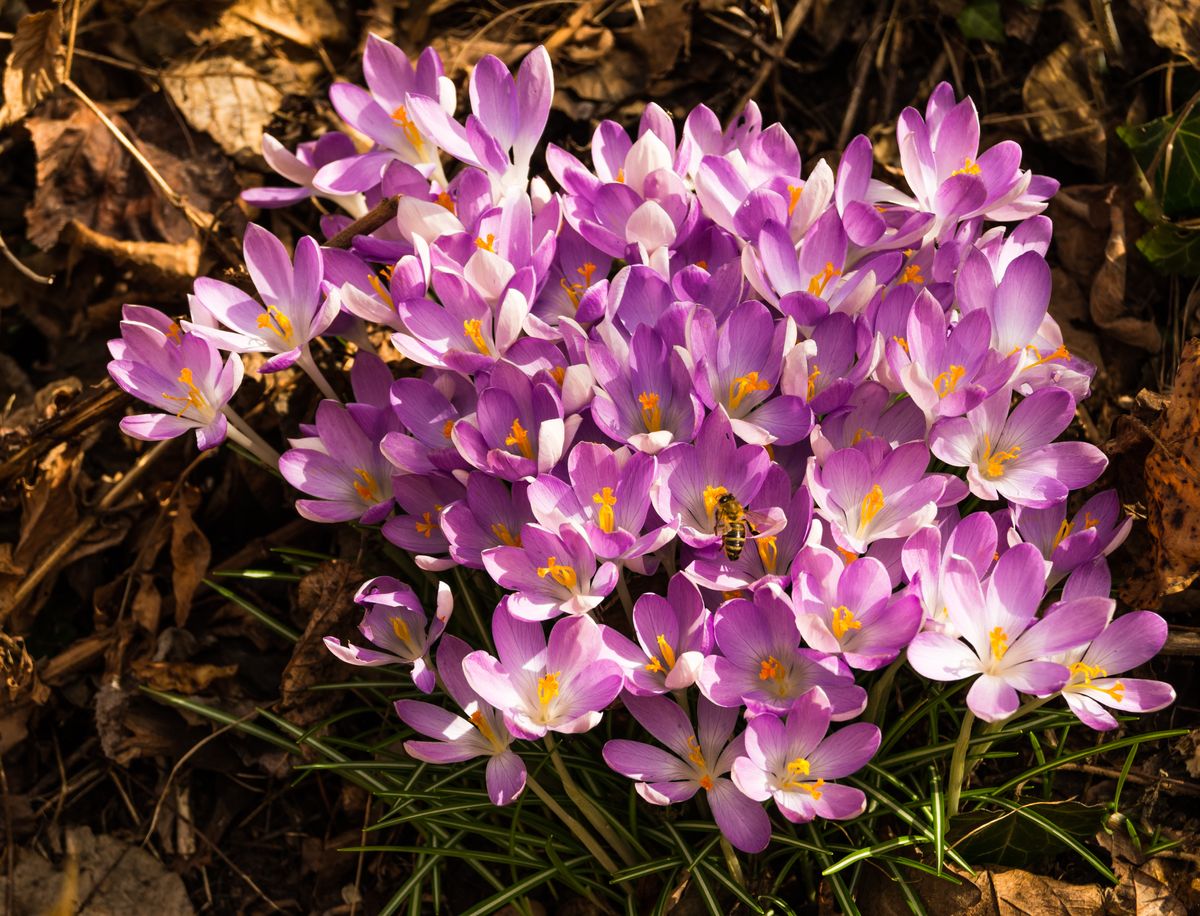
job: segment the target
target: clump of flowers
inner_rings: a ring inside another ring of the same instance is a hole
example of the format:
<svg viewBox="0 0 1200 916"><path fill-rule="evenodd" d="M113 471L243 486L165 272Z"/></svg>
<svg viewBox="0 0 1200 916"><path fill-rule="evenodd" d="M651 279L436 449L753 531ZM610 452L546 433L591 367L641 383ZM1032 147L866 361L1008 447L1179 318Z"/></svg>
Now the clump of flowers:
<svg viewBox="0 0 1200 916"><path fill-rule="evenodd" d="M464 113L432 49L414 60L375 36L365 48L366 88L339 83L330 94L337 112L373 145L366 151L334 133L290 153L269 137L263 155L294 186L246 193L258 207L286 206L316 195L346 211L322 220L327 239L390 198L397 214L336 249L306 236L291 255L265 228L251 226L244 247L254 292L200 278L187 322L128 305L109 369L117 383L157 411L124 420L128 435L155 440L195 430L201 449L231 438L281 469L306 519L373 525L432 575L455 566L481 570L496 586L487 627L445 635L453 600L442 582L432 618L409 585L387 577L363 585L363 646L327 640L331 652L352 665L399 665L429 698L396 703L409 755L436 765L484 758L491 801L509 805L528 787L522 748L587 732L614 716L645 740L611 738L598 755L652 805L681 805L698 795L730 844L749 853L765 849L773 831L769 801L788 822L856 818L869 801L849 780L878 751L892 679L902 666L930 682L968 681L964 743L974 716L993 724L1058 698L1091 728L1116 728L1115 712L1154 712L1175 699L1169 685L1125 676L1163 646L1166 624L1149 611L1114 617L1105 559L1129 531L1111 491L1068 511L1071 493L1095 483L1107 465L1098 448L1063 436L1095 370L1068 350L1051 314L1046 205L1058 183L1022 167L1021 147L1009 141L981 151L975 106L940 84L922 113L906 108L896 127L905 188L872 179L872 142L856 137L835 168L823 160L804 168L794 140L750 103L726 130L704 105L679 121L650 104L633 136L609 120L596 126L588 163L551 143L543 149L548 177L529 171L555 95L549 56L539 47L513 73L491 56L475 65ZM327 397L280 459L229 408L249 352L266 355L261 373L299 366ZM333 386L318 367L313 340L339 337L354 360L349 385ZM402 360L380 361L366 332L385 328Z"/></svg>

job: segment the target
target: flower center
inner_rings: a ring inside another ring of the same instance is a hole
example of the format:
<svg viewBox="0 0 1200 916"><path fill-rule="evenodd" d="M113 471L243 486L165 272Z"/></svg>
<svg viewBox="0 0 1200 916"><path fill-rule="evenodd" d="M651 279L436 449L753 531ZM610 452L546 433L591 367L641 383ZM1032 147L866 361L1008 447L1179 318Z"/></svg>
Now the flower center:
<svg viewBox="0 0 1200 916"><path fill-rule="evenodd" d="M391 114L392 119L400 125L404 132L406 137L418 155L423 157L424 145L423 140L416 126L410 118L404 105L400 105Z"/></svg>
<svg viewBox="0 0 1200 916"><path fill-rule="evenodd" d="M494 248L495 242L495 235L490 233L485 237L477 237L475 241L476 247L482 250L486 250L492 253L496 253Z"/></svg>
<svg viewBox="0 0 1200 916"><path fill-rule="evenodd" d="M1061 542L1072 534L1074 526L1073 522L1064 519L1060 526L1052 543L1052 550L1056 549L1061 543Z"/></svg>
<svg viewBox="0 0 1200 916"><path fill-rule="evenodd" d="M564 383L566 368L563 366L555 366L548 370L550 375L559 387L561 389Z"/></svg>
<svg viewBox="0 0 1200 916"><path fill-rule="evenodd" d="M893 335L892 339L908 354L911 356L911 352L907 340L903 337Z"/></svg>
<svg viewBox="0 0 1200 916"><path fill-rule="evenodd" d="M989 437L985 433L984 438L984 453L981 459L984 465L983 472L987 477L996 478L1003 476L1005 462L1012 461L1018 457L1021 450L1021 446L1013 446L1010 450L993 452Z"/></svg>
<svg viewBox="0 0 1200 916"><path fill-rule="evenodd" d="M821 375L821 371L818 365L814 363L807 378L807 383L806 400L810 401L814 398L816 391L816 386L817 378Z"/></svg>
<svg viewBox="0 0 1200 916"><path fill-rule="evenodd" d="M965 374L965 366L951 364L946 372L941 373L934 378L933 385L940 399L950 394L955 392L957 385Z"/></svg>
<svg viewBox="0 0 1200 916"><path fill-rule="evenodd" d="M209 405L195 384L192 368L182 367L178 376L178 381L185 386L185 395L179 396L163 392L161 396L169 400L180 402L182 406L175 416L180 417L190 408L194 408L198 412L204 412L209 410Z"/></svg>
<svg viewBox="0 0 1200 916"><path fill-rule="evenodd" d="M601 507L597 513L597 523L601 530L607 533L612 533L615 529L615 517L613 508L618 500L610 486L604 486L602 490L593 494L592 501Z"/></svg>
<svg viewBox="0 0 1200 916"><path fill-rule="evenodd" d="M849 630L862 630L862 622L856 620L854 614L845 605L832 607L831 612L831 625L832 633L839 642Z"/></svg>
<svg viewBox="0 0 1200 916"><path fill-rule="evenodd" d="M536 571L538 576L544 578L549 576L567 589L574 589L577 584L577 575L574 569L569 566L558 564L556 556L549 556L545 567L539 567Z"/></svg>
<svg viewBox="0 0 1200 916"><path fill-rule="evenodd" d="M781 697L786 697L788 690L788 672L775 656L769 656L760 662L760 670L757 677L761 681L774 681L776 693Z"/></svg>
<svg viewBox="0 0 1200 916"><path fill-rule="evenodd" d="M171 340L177 345L182 345L181 328L177 322L172 322L167 331L165 336Z"/></svg>
<svg viewBox="0 0 1200 916"><path fill-rule="evenodd" d="M729 491L723 486L714 486L710 485L705 487L703 494L703 499L706 517L712 517L720 497L727 495Z"/></svg>
<svg viewBox="0 0 1200 916"><path fill-rule="evenodd" d="M618 173L615 177L615 182L624 184L625 180L625 172L623 167L618 169Z"/></svg>
<svg viewBox="0 0 1200 916"><path fill-rule="evenodd" d="M532 460L534 456L529 438L528 433L522 426L518 418L514 418L511 428L511 433L505 440L505 445L511 447L516 447L525 458Z"/></svg>
<svg viewBox="0 0 1200 916"><path fill-rule="evenodd" d="M494 745L496 744L496 735L481 710L476 710L470 714L469 718L472 723L487 740Z"/></svg>
<svg viewBox="0 0 1200 916"><path fill-rule="evenodd" d="M389 308L394 308L394 301L388 289L384 286L383 281L378 275L372 273L368 275L368 282L379 298L386 303Z"/></svg>
<svg viewBox="0 0 1200 916"><path fill-rule="evenodd" d="M592 276L597 268L595 264L589 261L575 270L582 278L582 282L568 282L566 275L560 279L560 285L570 299L574 308L578 309L581 295L592 285Z"/></svg>
<svg viewBox="0 0 1200 916"><path fill-rule="evenodd" d="M468 319L463 322L463 329L466 336L476 348L478 352L484 355L488 355L489 351L482 334L482 324L480 319Z"/></svg>
<svg viewBox="0 0 1200 916"><path fill-rule="evenodd" d="M453 199L447 191L443 191L438 194L435 202L451 213L456 213L456 205Z"/></svg>
<svg viewBox="0 0 1200 916"><path fill-rule="evenodd" d="M989 640L992 654L995 659L999 660L1003 658L1007 652L1009 647L1009 636L1003 628L998 626L992 629L989 633Z"/></svg>
<svg viewBox="0 0 1200 916"><path fill-rule="evenodd" d="M766 379L760 379L758 371L753 371L737 378L730 384L729 395L729 410L737 410L744 398L753 392L769 390L770 384Z"/></svg>
<svg viewBox="0 0 1200 916"><path fill-rule="evenodd" d="M903 270L899 283L904 284L911 283L924 284L925 280L921 273L921 266L918 264L911 264Z"/></svg>
<svg viewBox="0 0 1200 916"><path fill-rule="evenodd" d="M776 574L778 557L777 538L773 535L758 537L754 542L765 572L772 574Z"/></svg>
<svg viewBox="0 0 1200 916"><path fill-rule="evenodd" d="M452 437L452 431L456 421L453 419L447 419L443 425L442 434L449 441Z"/></svg>
<svg viewBox="0 0 1200 916"><path fill-rule="evenodd" d="M286 343L291 343L293 335L293 326L289 318L274 305L267 305L264 313L258 316L256 324L259 329L268 329L274 332Z"/></svg>
<svg viewBox="0 0 1200 916"><path fill-rule="evenodd" d="M493 535L504 545L512 547L521 547L521 540L519 535L514 536L505 524L501 522L497 522L490 526Z"/></svg>
<svg viewBox="0 0 1200 916"><path fill-rule="evenodd" d="M380 499L377 483L372 475L365 468L354 468L355 475L360 479L353 481L354 489L362 500L369 504L379 503Z"/></svg>
<svg viewBox="0 0 1200 916"><path fill-rule="evenodd" d="M656 432L662 430L662 422L660 402L658 393L643 391L638 397L644 424L648 432Z"/></svg>
<svg viewBox="0 0 1200 916"><path fill-rule="evenodd" d="M965 157L963 167L951 172L951 177L962 174L975 175L979 175L981 172L980 166L970 157Z"/></svg>
<svg viewBox="0 0 1200 916"><path fill-rule="evenodd" d="M800 199L803 192L803 186L788 185L787 188L789 195L789 200L787 212L789 217L791 217Z"/></svg>
<svg viewBox="0 0 1200 916"><path fill-rule="evenodd" d="M561 671L558 672L548 673L538 679L537 695L539 703L544 713L551 701L556 698L559 692L558 678L561 674Z"/></svg>
<svg viewBox="0 0 1200 916"><path fill-rule="evenodd" d="M1071 356L1065 345L1060 345L1055 349L1044 356L1042 356L1039 350L1031 344L1026 348L1031 351L1040 358L1025 367L1025 371L1055 360L1070 360Z"/></svg>
<svg viewBox="0 0 1200 916"><path fill-rule="evenodd" d="M875 484L861 502L859 531L860 535L865 528L884 507L885 502L880 484Z"/></svg>
<svg viewBox="0 0 1200 916"><path fill-rule="evenodd" d="M832 278L841 274L840 270L836 268L832 262L827 262L823 270L811 278L808 287L808 293L818 296L822 295L826 286Z"/></svg>
<svg viewBox="0 0 1200 916"><path fill-rule="evenodd" d="M428 511L424 512L421 521L416 522L415 527L416 531L427 539L431 538L433 532L438 524L432 520L432 513Z"/></svg>
<svg viewBox="0 0 1200 916"><path fill-rule="evenodd" d="M1081 661L1073 664L1069 668L1072 678L1065 689L1077 689L1087 688L1107 694L1116 702L1121 702L1125 689L1123 683L1118 682L1107 688L1097 686L1092 683L1093 679L1107 676L1107 671L1099 666L1092 666ZM1083 680L1078 680L1081 676Z"/></svg>

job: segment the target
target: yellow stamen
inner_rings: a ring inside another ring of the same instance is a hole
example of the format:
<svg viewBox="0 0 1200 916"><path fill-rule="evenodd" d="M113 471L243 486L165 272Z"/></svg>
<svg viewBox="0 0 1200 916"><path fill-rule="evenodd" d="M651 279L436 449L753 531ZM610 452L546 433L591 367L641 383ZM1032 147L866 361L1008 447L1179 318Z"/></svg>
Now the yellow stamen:
<svg viewBox="0 0 1200 916"><path fill-rule="evenodd" d="M1031 350L1040 357L1028 366L1026 366L1024 371L1034 368L1055 360L1070 360L1071 356L1065 345L1060 345L1054 350L1042 357L1036 347L1030 345L1027 349Z"/></svg>
<svg viewBox="0 0 1200 916"><path fill-rule="evenodd" d="M731 382L729 392L729 410L736 410L744 398L753 392L760 391L767 391L771 384L765 379L760 379L758 371L751 371L745 375L738 377Z"/></svg>
<svg viewBox="0 0 1200 916"><path fill-rule="evenodd" d="M505 439L505 444L510 447L515 446L525 458L532 460L534 458L531 444L529 440L528 433L522 426L519 419L514 419L511 428L511 434Z"/></svg>
<svg viewBox="0 0 1200 916"><path fill-rule="evenodd" d="M893 335L892 339L898 343L898 344L905 352L911 356L911 352L907 341L905 338Z"/></svg>
<svg viewBox="0 0 1200 916"><path fill-rule="evenodd" d="M405 643L410 643L410 633L409 629L404 621L398 617L392 617L390 621L393 631L397 638Z"/></svg>
<svg viewBox="0 0 1200 916"><path fill-rule="evenodd" d="M710 776L706 774L699 781L700 786L707 791L711 791L714 787L714 783Z"/></svg>
<svg viewBox="0 0 1200 916"><path fill-rule="evenodd" d="M443 428L442 430L444 438L448 440L452 439L452 432L456 421L453 419L449 419L443 424Z"/></svg>
<svg viewBox="0 0 1200 916"><path fill-rule="evenodd" d="M965 374L965 367L959 365L951 364L948 370L936 376L933 382L934 387L940 399L945 397L955 392L957 384Z"/></svg>
<svg viewBox="0 0 1200 916"><path fill-rule="evenodd" d="M831 626L833 634L837 640L841 640L849 630L862 630L862 623L855 619L853 612L843 605L831 608L832 621Z"/></svg>
<svg viewBox="0 0 1200 916"><path fill-rule="evenodd" d="M482 325L480 319L468 319L463 322L463 327L464 333L480 354L488 355L489 351L481 330Z"/></svg>
<svg viewBox="0 0 1200 916"><path fill-rule="evenodd" d="M258 316L256 323L257 327L274 331L286 342L291 343L293 334L293 327L291 321L275 305L267 305L264 313Z"/></svg>
<svg viewBox="0 0 1200 916"><path fill-rule="evenodd" d="M717 503L721 496L727 495L729 491L722 486L716 486L708 485L703 492L703 498L706 516L712 516L715 510Z"/></svg>
<svg viewBox="0 0 1200 916"><path fill-rule="evenodd" d="M951 177L962 174L979 175L981 172L980 166L969 157L964 157L964 166L951 172Z"/></svg>
<svg viewBox="0 0 1200 916"><path fill-rule="evenodd" d="M1093 679L1107 676L1107 671L1101 667L1089 665L1081 661L1072 664L1069 669L1073 679L1078 676L1082 675L1084 685L1089 685Z"/></svg>
<svg viewBox="0 0 1200 916"><path fill-rule="evenodd" d="M776 574L778 558L777 538L773 534L755 539L754 543L756 547L765 572L769 574Z"/></svg>
<svg viewBox="0 0 1200 916"><path fill-rule="evenodd" d="M572 567L559 564L556 557L549 556L545 567L539 567L536 571L538 576L544 578L549 576L565 588L573 590L577 584L577 574Z"/></svg>
<svg viewBox="0 0 1200 916"><path fill-rule="evenodd" d="M448 211L453 214L456 213L456 204L448 192L442 191L437 195L436 202L438 204Z"/></svg>
<svg viewBox="0 0 1200 916"><path fill-rule="evenodd" d="M814 801L819 800L823 794L819 789L826 781L822 778L818 778L815 782L809 783L798 783L795 788L808 792Z"/></svg>
<svg viewBox="0 0 1200 916"><path fill-rule="evenodd" d="M735 590L722 591L722 601L728 601L744 597L745 593L743 589L735 589Z"/></svg>
<svg viewBox="0 0 1200 916"><path fill-rule="evenodd" d="M416 523L415 528L418 533L423 535L427 539L431 538L433 532L438 524L432 520L432 513L427 511L423 515L423 520Z"/></svg>
<svg viewBox="0 0 1200 916"><path fill-rule="evenodd" d="M821 371L818 365L814 363L807 378L807 383L806 400L811 401L815 397L816 389L816 384L817 378L821 375Z"/></svg>
<svg viewBox="0 0 1200 916"><path fill-rule="evenodd" d="M1057 532L1052 544L1052 550L1057 548L1063 540L1071 535L1074 527L1072 522L1064 519Z"/></svg>
<svg viewBox="0 0 1200 916"><path fill-rule="evenodd" d="M782 680L785 674L783 667L776 657L770 655L768 658L761 661L760 666L759 679L763 681L775 679L777 681Z"/></svg>
<svg viewBox="0 0 1200 916"><path fill-rule="evenodd" d="M481 710L477 710L470 714L469 718L472 723L489 742L495 743L496 737L494 732L488 723L486 718Z"/></svg>
<svg viewBox="0 0 1200 916"><path fill-rule="evenodd" d="M1009 638L1005 630L1001 627L994 627L989 634L989 639L993 657L998 660L1002 659L1008 650L1008 646Z"/></svg>
<svg viewBox="0 0 1200 916"><path fill-rule="evenodd" d="M860 557L855 553L845 549L835 544L835 548L842 557L846 565L849 565L857 560Z"/></svg>
<svg viewBox="0 0 1200 916"><path fill-rule="evenodd" d="M860 534L868 523L884 508L885 502L880 485L875 484L863 499L861 504L859 529Z"/></svg>
<svg viewBox="0 0 1200 916"><path fill-rule="evenodd" d="M852 445L856 445L861 442L865 438L874 438L871 432L870 432L863 427L859 427L856 431L852 439Z"/></svg>
<svg viewBox="0 0 1200 916"><path fill-rule="evenodd" d="M607 533L612 533L615 529L615 517L613 508L618 500L610 486L604 486L602 490L594 494L592 500L601 507L597 513L597 523L601 530Z"/></svg>
<svg viewBox="0 0 1200 916"><path fill-rule="evenodd" d="M904 284L911 283L924 284L925 280L922 276L921 271L921 266L918 264L911 264L903 270L899 283Z"/></svg>
<svg viewBox="0 0 1200 916"><path fill-rule="evenodd" d="M806 776L810 774L810 763L804 757L798 757L786 763L786 769L789 776L793 780L800 776Z"/></svg>
<svg viewBox="0 0 1200 916"><path fill-rule="evenodd" d="M180 417L190 408L200 411L208 410L207 402L195 384L192 368L184 367L180 370L178 381L184 385L186 393L183 397L163 392L162 397L174 401L181 402L182 406L175 416Z"/></svg>
<svg viewBox="0 0 1200 916"><path fill-rule="evenodd" d="M549 673L539 678L537 691L538 699L540 705L544 711L549 704L559 693L558 677L562 674L560 670L559 672Z"/></svg>
<svg viewBox="0 0 1200 916"><path fill-rule="evenodd" d="M564 383L566 368L562 366L555 366L550 369L549 373L561 390Z"/></svg>
<svg viewBox="0 0 1200 916"><path fill-rule="evenodd" d="M623 168L620 168L615 178L615 182L624 184L625 180L625 173Z"/></svg>
<svg viewBox="0 0 1200 916"><path fill-rule="evenodd" d="M493 534L502 544L512 547L522 547L521 540L519 535L514 536L504 523L498 522L492 524L490 527Z"/></svg>
<svg viewBox="0 0 1200 916"><path fill-rule="evenodd" d="M368 276L368 282L379 298L387 304L389 308L394 308L394 302L389 290L383 284L383 280L377 275L373 273Z"/></svg>
<svg viewBox="0 0 1200 916"><path fill-rule="evenodd" d="M489 233L486 238L480 237L476 238L475 243L476 247L482 250L486 250L492 253L496 253L494 248L495 240L495 234Z"/></svg>
<svg viewBox="0 0 1200 916"><path fill-rule="evenodd" d="M643 391L637 398L640 405L644 424L648 432L656 432L662 430L661 410L658 393Z"/></svg>
<svg viewBox="0 0 1200 916"><path fill-rule="evenodd" d="M832 262L827 262L823 270L811 278L808 288L810 294L818 296L822 295L826 286L832 278L841 274L841 271L834 266Z"/></svg>
<svg viewBox="0 0 1200 916"><path fill-rule="evenodd" d="M181 332L181 328L178 323L172 322L168 329L165 336L172 340L177 345L182 345Z"/></svg>
<svg viewBox="0 0 1200 916"><path fill-rule="evenodd" d="M391 114L392 119L400 125L414 150L422 158L424 154L424 145L423 140L415 124L410 118L405 107L401 104Z"/></svg>
<svg viewBox="0 0 1200 916"><path fill-rule="evenodd" d="M803 186L798 186L788 185L787 188L789 195L789 202L787 212L790 218L793 214L794 210L798 203L803 192Z"/></svg>
<svg viewBox="0 0 1200 916"><path fill-rule="evenodd" d="M701 259L696 262L695 266L700 267L701 269L708 270L708 264L707 260Z"/></svg>
<svg viewBox="0 0 1200 916"><path fill-rule="evenodd" d="M1018 457L1021 450L1021 446L1014 446L1008 450L993 453L989 437L985 433L984 440L984 453L982 457L983 472L987 477L998 478L1004 474L1004 463L1014 460Z"/></svg>
<svg viewBox="0 0 1200 916"><path fill-rule="evenodd" d="M360 479L353 482L354 488L361 499L365 502L373 504L380 501L377 483L371 474L364 468L355 468L355 474Z"/></svg>
<svg viewBox="0 0 1200 916"><path fill-rule="evenodd" d="M695 735L690 735L686 742L689 752L689 759L699 767L708 768L698 741Z"/></svg>

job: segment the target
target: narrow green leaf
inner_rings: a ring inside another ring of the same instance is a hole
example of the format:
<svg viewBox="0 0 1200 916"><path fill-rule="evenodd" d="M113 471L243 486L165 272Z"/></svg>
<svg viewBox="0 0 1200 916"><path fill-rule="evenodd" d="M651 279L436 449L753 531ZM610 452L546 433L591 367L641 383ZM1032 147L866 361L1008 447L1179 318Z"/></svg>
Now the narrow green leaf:
<svg viewBox="0 0 1200 916"><path fill-rule="evenodd" d="M492 913L550 880L558 873L558 867L549 867L507 887L464 912L460 916L482 916ZM591 861L591 856L580 856L565 863L566 867L573 868Z"/></svg>
<svg viewBox="0 0 1200 916"><path fill-rule="evenodd" d="M211 579L204 578L203 583L253 616L269 629L291 642L297 642L301 636L300 632L279 621L252 603Z"/></svg>
<svg viewBox="0 0 1200 916"><path fill-rule="evenodd" d="M911 835L904 835L852 852L825 868L821 873L824 876L834 875L855 863L897 849L929 842L929 838Z"/></svg>
<svg viewBox="0 0 1200 916"><path fill-rule="evenodd" d="M1039 813L1033 805L1025 805L1002 798L993 798L993 802L1009 809L1018 816L1033 822L1049 834L1055 836L1060 842L1069 847L1092 866L1098 873L1113 885L1119 883L1116 875L1096 855L1074 836L1059 827L1055 822Z"/></svg>

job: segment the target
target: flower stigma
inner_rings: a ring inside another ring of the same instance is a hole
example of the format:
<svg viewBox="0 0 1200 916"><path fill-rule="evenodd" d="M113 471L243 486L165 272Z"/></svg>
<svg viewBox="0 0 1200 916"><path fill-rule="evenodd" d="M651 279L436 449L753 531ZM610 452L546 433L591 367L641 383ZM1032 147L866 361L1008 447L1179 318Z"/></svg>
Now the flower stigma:
<svg viewBox="0 0 1200 916"><path fill-rule="evenodd" d="M359 479L353 481L353 487L360 498L366 503L373 504L380 502L380 497L378 491L378 485L373 476L365 469L360 467L354 469L356 475Z"/></svg>
<svg viewBox="0 0 1200 916"><path fill-rule="evenodd" d="M827 262L822 271L814 275L810 280L807 291L811 294L817 296L822 295L827 285L832 278L841 274L840 270L836 268L832 262Z"/></svg>
<svg viewBox="0 0 1200 916"><path fill-rule="evenodd" d="M534 459L532 448L528 435L528 431L523 428L518 418L514 418L511 428L511 433L505 440L505 445L511 447L515 446L526 459Z"/></svg>
<svg viewBox="0 0 1200 916"><path fill-rule="evenodd" d="M965 366L951 364L946 372L938 374L932 382L940 400L956 391L957 385L965 374Z"/></svg>
<svg viewBox="0 0 1200 916"><path fill-rule="evenodd" d="M273 330L285 342L291 344L293 337L293 326L289 318L279 309L273 305L267 305L265 312L257 317L256 324L258 328Z"/></svg>
<svg viewBox="0 0 1200 916"><path fill-rule="evenodd" d="M492 533L504 546L517 547L521 547L521 540L519 535L514 536L505 524L501 522L491 524L490 528Z"/></svg>
<svg viewBox="0 0 1200 916"><path fill-rule="evenodd" d="M660 400L657 393L644 391L638 396L638 401L641 407L643 422L648 432L659 432L662 428L662 422Z"/></svg>
<svg viewBox="0 0 1200 916"><path fill-rule="evenodd" d="M859 533L861 534L865 528L884 507L885 503L881 486L876 483L863 499L861 505L860 514Z"/></svg>
<svg viewBox="0 0 1200 916"><path fill-rule="evenodd" d="M542 578L549 576L561 585L568 589L574 589L577 584L577 574L572 567L559 564L556 557L549 556L545 567L539 567L536 571L538 576Z"/></svg>
<svg viewBox="0 0 1200 916"><path fill-rule="evenodd" d="M468 319L463 322L463 327L464 333L480 354L489 355L489 350L481 332L482 324L480 319Z"/></svg>
<svg viewBox="0 0 1200 916"><path fill-rule="evenodd" d="M984 453L981 460L984 465L983 472L987 477L996 478L1003 476L1004 470L1004 463L1015 460L1019 455L1022 447L1014 445L1010 450L993 452L989 437L985 433L984 438Z"/></svg>
<svg viewBox="0 0 1200 916"><path fill-rule="evenodd" d="M209 405L195 384L192 368L182 367L177 380L185 386L186 393L183 397L163 392L161 397L182 403L181 409L174 415L178 418L182 416L190 407L199 412L209 411Z"/></svg>
<svg viewBox="0 0 1200 916"><path fill-rule="evenodd" d="M602 490L593 494L592 501L601 507L597 512L597 523L601 530L607 533L612 533L615 529L615 516L613 508L617 502L617 498L611 486L604 486Z"/></svg>
<svg viewBox="0 0 1200 916"><path fill-rule="evenodd" d="M765 379L760 379L758 371L752 371L731 381L729 391L729 409L737 410L744 398L753 392L764 391L770 389L770 383Z"/></svg>
<svg viewBox="0 0 1200 916"><path fill-rule="evenodd" d="M862 622L856 620L854 614L844 604L831 608L831 627L834 637L840 641L849 630L862 630Z"/></svg>

